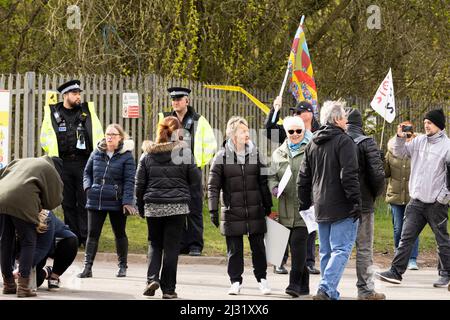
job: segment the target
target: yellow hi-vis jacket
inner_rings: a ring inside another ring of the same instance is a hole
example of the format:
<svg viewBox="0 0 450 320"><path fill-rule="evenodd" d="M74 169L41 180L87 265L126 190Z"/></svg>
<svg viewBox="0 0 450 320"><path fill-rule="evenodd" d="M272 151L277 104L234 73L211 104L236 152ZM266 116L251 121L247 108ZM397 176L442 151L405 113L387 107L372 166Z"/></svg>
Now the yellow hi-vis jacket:
<svg viewBox="0 0 450 320"><path fill-rule="evenodd" d="M193 153L198 167L202 168L208 164L214 156L217 149L217 142L214 135L214 131L205 117L197 114L198 116L197 123L195 124L196 128L194 135L194 148ZM167 113L159 113L159 123L169 114Z"/></svg>
<svg viewBox="0 0 450 320"><path fill-rule="evenodd" d="M58 144L57 139L56 133L52 124L51 114L51 110L49 105L44 105L44 117L41 128L40 141L42 148L48 156L59 156ZM91 139L92 143L92 150L95 150L97 144L100 140L104 138L104 133L99 119L95 111L95 107L93 102L88 102L89 118L91 119L92 129L92 135Z"/></svg>

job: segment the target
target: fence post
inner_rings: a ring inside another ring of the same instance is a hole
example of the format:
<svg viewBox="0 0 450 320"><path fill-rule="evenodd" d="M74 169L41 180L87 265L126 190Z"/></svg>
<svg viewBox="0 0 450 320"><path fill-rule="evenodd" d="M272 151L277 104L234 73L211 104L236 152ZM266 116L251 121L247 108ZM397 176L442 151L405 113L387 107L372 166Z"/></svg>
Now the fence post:
<svg viewBox="0 0 450 320"><path fill-rule="evenodd" d="M35 114L34 109L35 103L34 99L35 79L36 77L35 72L28 72L25 74L24 89L24 111L23 118L24 116L23 129L23 146L25 150L23 150L22 155L24 157L34 157L34 146L35 136L34 131L36 125L35 120Z"/></svg>

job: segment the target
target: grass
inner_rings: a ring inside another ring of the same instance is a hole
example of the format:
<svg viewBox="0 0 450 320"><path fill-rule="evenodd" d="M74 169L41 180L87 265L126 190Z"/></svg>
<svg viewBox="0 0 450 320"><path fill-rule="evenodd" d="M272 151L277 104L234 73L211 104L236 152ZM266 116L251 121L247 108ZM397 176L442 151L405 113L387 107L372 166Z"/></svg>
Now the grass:
<svg viewBox="0 0 450 320"><path fill-rule="evenodd" d="M375 219L374 248L375 252L392 253L394 248L393 239L393 228L389 206L381 199L376 201ZM226 247L225 238L220 234L219 229L214 226L210 221L209 213L207 209L207 204L205 201L203 210L204 224L204 247L203 254L206 256L226 256ZM147 253L147 227L146 220L134 216L128 218L126 231L129 239L129 252L141 254ZM109 219L106 219L100 240L99 247L99 252L115 252L115 243ZM434 236L428 224L420 235L420 245L419 252L426 251L431 252L435 252L436 248L436 244ZM246 255L250 254L248 240L244 240L244 251ZM58 208L57 215L62 218L62 210ZM273 210L276 210L277 203L275 198Z"/></svg>

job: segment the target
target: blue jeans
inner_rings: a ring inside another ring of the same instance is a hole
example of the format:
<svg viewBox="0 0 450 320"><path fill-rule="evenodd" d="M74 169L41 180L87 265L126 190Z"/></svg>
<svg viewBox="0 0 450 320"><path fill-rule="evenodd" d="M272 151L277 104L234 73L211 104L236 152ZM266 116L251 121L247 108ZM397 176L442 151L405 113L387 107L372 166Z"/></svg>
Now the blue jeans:
<svg viewBox="0 0 450 320"><path fill-rule="evenodd" d="M391 204L392 219L394 230L394 241L395 249L397 250L400 240L403 227L404 218L404 214L406 207L406 205L399 205ZM416 260L418 255L419 239L418 237L415 242L409 259L412 260Z"/></svg>
<svg viewBox="0 0 450 320"><path fill-rule="evenodd" d="M319 290L324 292L333 300L338 300L340 295L337 288L347 263L356 239L358 227L358 221L354 222L352 218L345 218L332 223L318 223L320 244L319 250L320 258L320 265L322 278L319 284Z"/></svg>

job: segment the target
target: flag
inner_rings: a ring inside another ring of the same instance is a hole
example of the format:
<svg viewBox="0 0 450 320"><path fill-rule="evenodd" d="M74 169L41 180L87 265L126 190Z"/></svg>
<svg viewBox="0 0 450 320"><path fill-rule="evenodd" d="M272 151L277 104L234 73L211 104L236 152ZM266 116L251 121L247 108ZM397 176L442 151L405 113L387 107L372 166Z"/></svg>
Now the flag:
<svg viewBox="0 0 450 320"><path fill-rule="evenodd" d="M314 110L314 115L318 116L317 94L317 90L313 74L313 70L309 52L305 37L305 34L301 24L300 24L295 36L292 46L289 58L289 68L291 73L290 84L290 90L297 102L305 100L309 101L312 105Z"/></svg>
<svg viewBox="0 0 450 320"><path fill-rule="evenodd" d="M390 123L394 120L396 114L395 109L394 89L393 85L393 81L392 77L391 68L390 68L385 78L380 85L370 105L377 113Z"/></svg>

